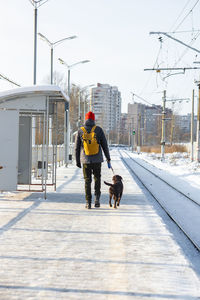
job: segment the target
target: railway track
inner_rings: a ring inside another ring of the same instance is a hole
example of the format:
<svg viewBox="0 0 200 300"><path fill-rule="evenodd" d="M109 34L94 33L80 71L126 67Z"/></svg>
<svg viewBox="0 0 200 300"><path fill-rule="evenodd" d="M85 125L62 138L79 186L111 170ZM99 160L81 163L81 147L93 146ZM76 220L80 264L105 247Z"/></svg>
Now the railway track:
<svg viewBox="0 0 200 300"><path fill-rule="evenodd" d="M199 234L200 218L200 204L196 201L159 176L150 170L145 166L141 164L135 159L125 150L119 150L120 157L122 161L128 169L131 174L136 177L143 186L159 204L162 208L176 224L192 243L200 252L200 238ZM196 223L198 227L196 227L196 232L192 232L189 225L188 221L191 217L191 222ZM176 209L174 210L172 205L168 205L170 201L179 203L180 211ZM159 185L164 191L162 198L157 192L156 187ZM186 208L187 214L183 213ZM193 213L196 215L194 219Z"/></svg>

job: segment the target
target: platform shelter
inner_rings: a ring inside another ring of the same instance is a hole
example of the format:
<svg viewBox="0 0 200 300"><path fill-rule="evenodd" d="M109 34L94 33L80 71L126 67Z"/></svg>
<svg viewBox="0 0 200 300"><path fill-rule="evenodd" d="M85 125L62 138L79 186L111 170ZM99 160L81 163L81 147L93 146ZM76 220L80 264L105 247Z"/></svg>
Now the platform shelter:
<svg viewBox="0 0 200 300"><path fill-rule="evenodd" d="M56 191L57 146L64 141L64 111L65 103L69 101L68 96L57 86L52 85L44 86L35 86L14 89L0 93L0 166L3 166L0 170L0 191L14 191L22 189L32 191L44 191L45 197L46 198L47 185L52 185ZM32 155L33 153L33 147L39 149L37 153L37 163L33 163ZM48 150L51 145L51 151Z"/></svg>

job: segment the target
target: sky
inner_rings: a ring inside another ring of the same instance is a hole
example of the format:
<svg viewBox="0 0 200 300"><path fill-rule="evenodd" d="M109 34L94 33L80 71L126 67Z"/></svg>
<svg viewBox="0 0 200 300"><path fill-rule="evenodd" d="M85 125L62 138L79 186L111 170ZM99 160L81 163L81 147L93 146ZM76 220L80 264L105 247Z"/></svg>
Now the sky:
<svg viewBox="0 0 200 300"><path fill-rule="evenodd" d="M163 90L167 91L167 99L187 99L192 97L192 89L195 89L195 108L197 105L197 98L198 90L195 81L199 80L199 70L189 70L182 74L173 75L166 71L158 73L154 71L143 71L147 68L160 67L198 67L193 61L200 61L198 52L193 51L177 42L162 35L148 34L152 32L177 32L170 35L188 44L192 43L193 47L200 49L199 17L200 1L196 0L105 0L75 0L71 1L65 0L49 0L38 8L38 31L44 35L52 42L74 35L78 38L59 44L54 50L54 69L67 79L67 68L59 63L58 58L62 58L68 65L88 59L89 63L76 66L71 71L71 82L82 87L99 82L117 86L122 96L122 112L127 112L128 103L138 102L162 105ZM0 73L4 75L23 86L29 86L33 84L33 54L34 22L34 8L29 0L8 0L0 2L0 35L1 39L0 56ZM50 76L50 47L38 37L37 58L37 84L48 84ZM180 103L176 100L174 108L176 113L185 114L191 112L191 101L184 100ZM15 88L15 86L3 80L0 80L0 91ZM157 39L162 36L162 43ZM166 106L171 107L170 100ZM180 71L173 71L173 73L180 73Z"/></svg>

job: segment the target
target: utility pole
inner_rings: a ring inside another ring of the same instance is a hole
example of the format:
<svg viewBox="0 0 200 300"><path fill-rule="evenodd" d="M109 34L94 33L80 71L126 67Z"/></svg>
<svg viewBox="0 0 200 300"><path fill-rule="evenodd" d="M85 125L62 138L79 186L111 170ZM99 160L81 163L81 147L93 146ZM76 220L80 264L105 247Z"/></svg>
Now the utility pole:
<svg viewBox="0 0 200 300"><path fill-rule="evenodd" d="M193 88L192 95L192 105L191 120L191 161L195 160L194 159L194 145L193 141L194 137L194 90Z"/></svg>
<svg viewBox="0 0 200 300"><path fill-rule="evenodd" d="M128 140L129 150L131 147L131 131L132 123L132 119L131 122L129 120L129 131Z"/></svg>
<svg viewBox="0 0 200 300"><path fill-rule="evenodd" d="M133 123L133 118L131 118L131 150L133 153L134 143L134 137L135 131L133 129L133 125L134 121Z"/></svg>
<svg viewBox="0 0 200 300"><path fill-rule="evenodd" d="M174 121L174 117L172 114L172 119L168 118L165 117L166 112L165 108L166 110L166 102L171 102L173 103L177 101L181 102L183 101L187 101L191 100L189 98L179 99L166 99L166 89L164 92L163 99L163 103L162 120L162 130L161 147L161 160L164 160L164 155L165 141L166 143L165 138L165 122L166 120L170 120ZM171 140L173 135L173 130L171 134ZM174 123L172 126L174 127Z"/></svg>
<svg viewBox="0 0 200 300"><path fill-rule="evenodd" d="M141 139L141 113L139 113L137 121L138 121L137 124L137 135L138 139L137 148L137 153L140 154Z"/></svg>
<svg viewBox="0 0 200 300"><path fill-rule="evenodd" d="M165 144L165 115L166 99L166 90L164 90L163 97L163 103L162 118L162 129L161 144L161 160L164 160Z"/></svg>
<svg viewBox="0 0 200 300"><path fill-rule="evenodd" d="M176 70L182 70L184 75L186 69L187 70L200 69L200 68L194 67L183 67L181 68L160 68L144 69L144 71L154 71L159 72L163 70L171 70L169 71ZM165 118L163 117L164 113L163 111L162 113L162 132L161 149L161 156L163 160L164 158L164 148L165 140L164 142L165 136ZM174 125L174 117L172 114L171 136L171 146L172 144L173 135ZM180 101L187 100L187 101L190 99L173 99L171 100L167 100L168 101ZM163 101L163 108L165 107L164 100ZM192 48L192 50L196 50L200 53L197 49ZM181 74L179 73L174 73L176 74L172 74L170 75ZM165 97L166 95L166 91L164 91ZM155 32L155 34L158 34L158 32ZM200 158L200 153L199 155L199 160ZM177 41L179 40L174 39ZM186 46L188 45L183 44ZM165 103L166 101L166 99L165 98ZM163 32L162 34L164 34ZM190 46L189 48L191 48Z"/></svg>
<svg viewBox="0 0 200 300"><path fill-rule="evenodd" d="M173 141L174 127L175 126L174 123L174 106L175 102L172 102L172 113L171 128L171 138L170 145L172 146Z"/></svg>
<svg viewBox="0 0 200 300"><path fill-rule="evenodd" d="M198 82L198 92L199 90L198 97L198 103L197 118L197 162L200 162L200 82Z"/></svg>

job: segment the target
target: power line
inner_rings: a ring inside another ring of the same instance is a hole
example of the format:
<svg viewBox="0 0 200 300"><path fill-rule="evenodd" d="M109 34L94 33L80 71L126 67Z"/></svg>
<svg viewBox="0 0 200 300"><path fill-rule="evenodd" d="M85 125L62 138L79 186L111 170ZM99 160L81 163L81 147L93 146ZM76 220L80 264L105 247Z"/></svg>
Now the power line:
<svg viewBox="0 0 200 300"><path fill-rule="evenodd" d="M160 45L159 49L155 62L153 66L154 69L157 63L158 63L158 59L160 55L162 48L162 38L161 37L159 38L160 44ZM150 81L152 76L152 73L151 73L145 84L140 93L141 95L143 92L145 88L146 90L146 88Z"/></svg>
<svg viewBox="0 0 200 300"><path fill-rule="evenodd" d="M19 87L21 86L4 75L0 73L0 79L3 79Z"/></svg>
<svg viewBox="0 0 200 300"><path fill-rule="evenodd" d="M190 45L186 45L189 46L191 49L199 51L196 49L191 47L192 44L196 41L200 34L200 30L194 30L194 29L191 31L182 31L176 32L176 31L183 23L187 18L193 11L199 2L200 0L197 0L191 8L186 14L175 28L173 32L172 32L173 34L177 33L192 32L197 32L197 34L193 38L189 44ZM177 18L173 25L171 26L171 30L172 29L183 14L185 10L191 2L191 0L189 0L184 6ZM159 36L160 46L153 68L155 68L156 64L158 64L158 59L159 59L162 48L162 44L164 40L160 37ZM180 62L184 55L188 52L189 48L185 49L181 55L177 60L174 65L175 66ZM141 95L148 84L152 77L152 75L150 75L146 83L140 93ZM169 76L170 76L170 72L166 75ZM172 37L171 37L172 39L174 38ZM167 31L166 34L167 36ZM170 31L169 33L171 33ZM161 75L160 73L159 75Z"/></svg>
<svg viewBox="0 0 200 300"><path fill-rule="evenodd" d="M200 32L200 30L184 30L186 31L182 30L184 31L173 31L165 32L169 34L169 33L174 34L183 33L196 32Z"/></svg>
<svg viewBox="0 0 200 300"><path fill-rule="evenodd" d="M175 29L174 31L175 31L182 25L185 20L190 14L191 13L192 13L194 9L200 0L197 0L195 4L194 5L190 10L179 24Z"/></svg>
<svg viewBox="0 0 200 300"><path fill-rule="evenodd" d="M173 27L173 25L174 27L176 23L181 16L185 9L191 1L192 0L188 0L187 2L181 11L177 18L173 24L170 28L170 31Z"/></svg>
<svg viewBox="0 0 200 300"><path fill-rule="evenodd" d="M182 24L189 15L190 14L191 14L196 6L200 0L197 0L193 6L183 19L177 26L172 33L174 34L177 33L190 32L194 32L194 28L192 31L182 31L176 32L176 31ZM200 30L196 30L197 34L191 41L188 46L193 50L198 50L190 46L196 41L199 36L200 32ZM188 49L185 49L174 65L175 66L180 62L183 57L188 51L190 49L186 48ZM180 15L178 16L177 21L178 19L188 4L189 4L190 0L189 0L184 7ZM169 36L168 33L171 33L167 31L165 35L169 38L173 39L177 41L178 40L174 38ZM184 44L183 42L179 41L180 42L183 44ZM173 27L172 25L171 29ZM176 22L175 20L175 22L174 25Z"/></svg>
<svg viewBox="0 0 200 300"><path fill-rule="evenodd" d="M156 105L149 102L140 96L132 92L131 92L133 96L135 96L148 104L158 110L162 110L162 108L160 108Z"/></svg>

